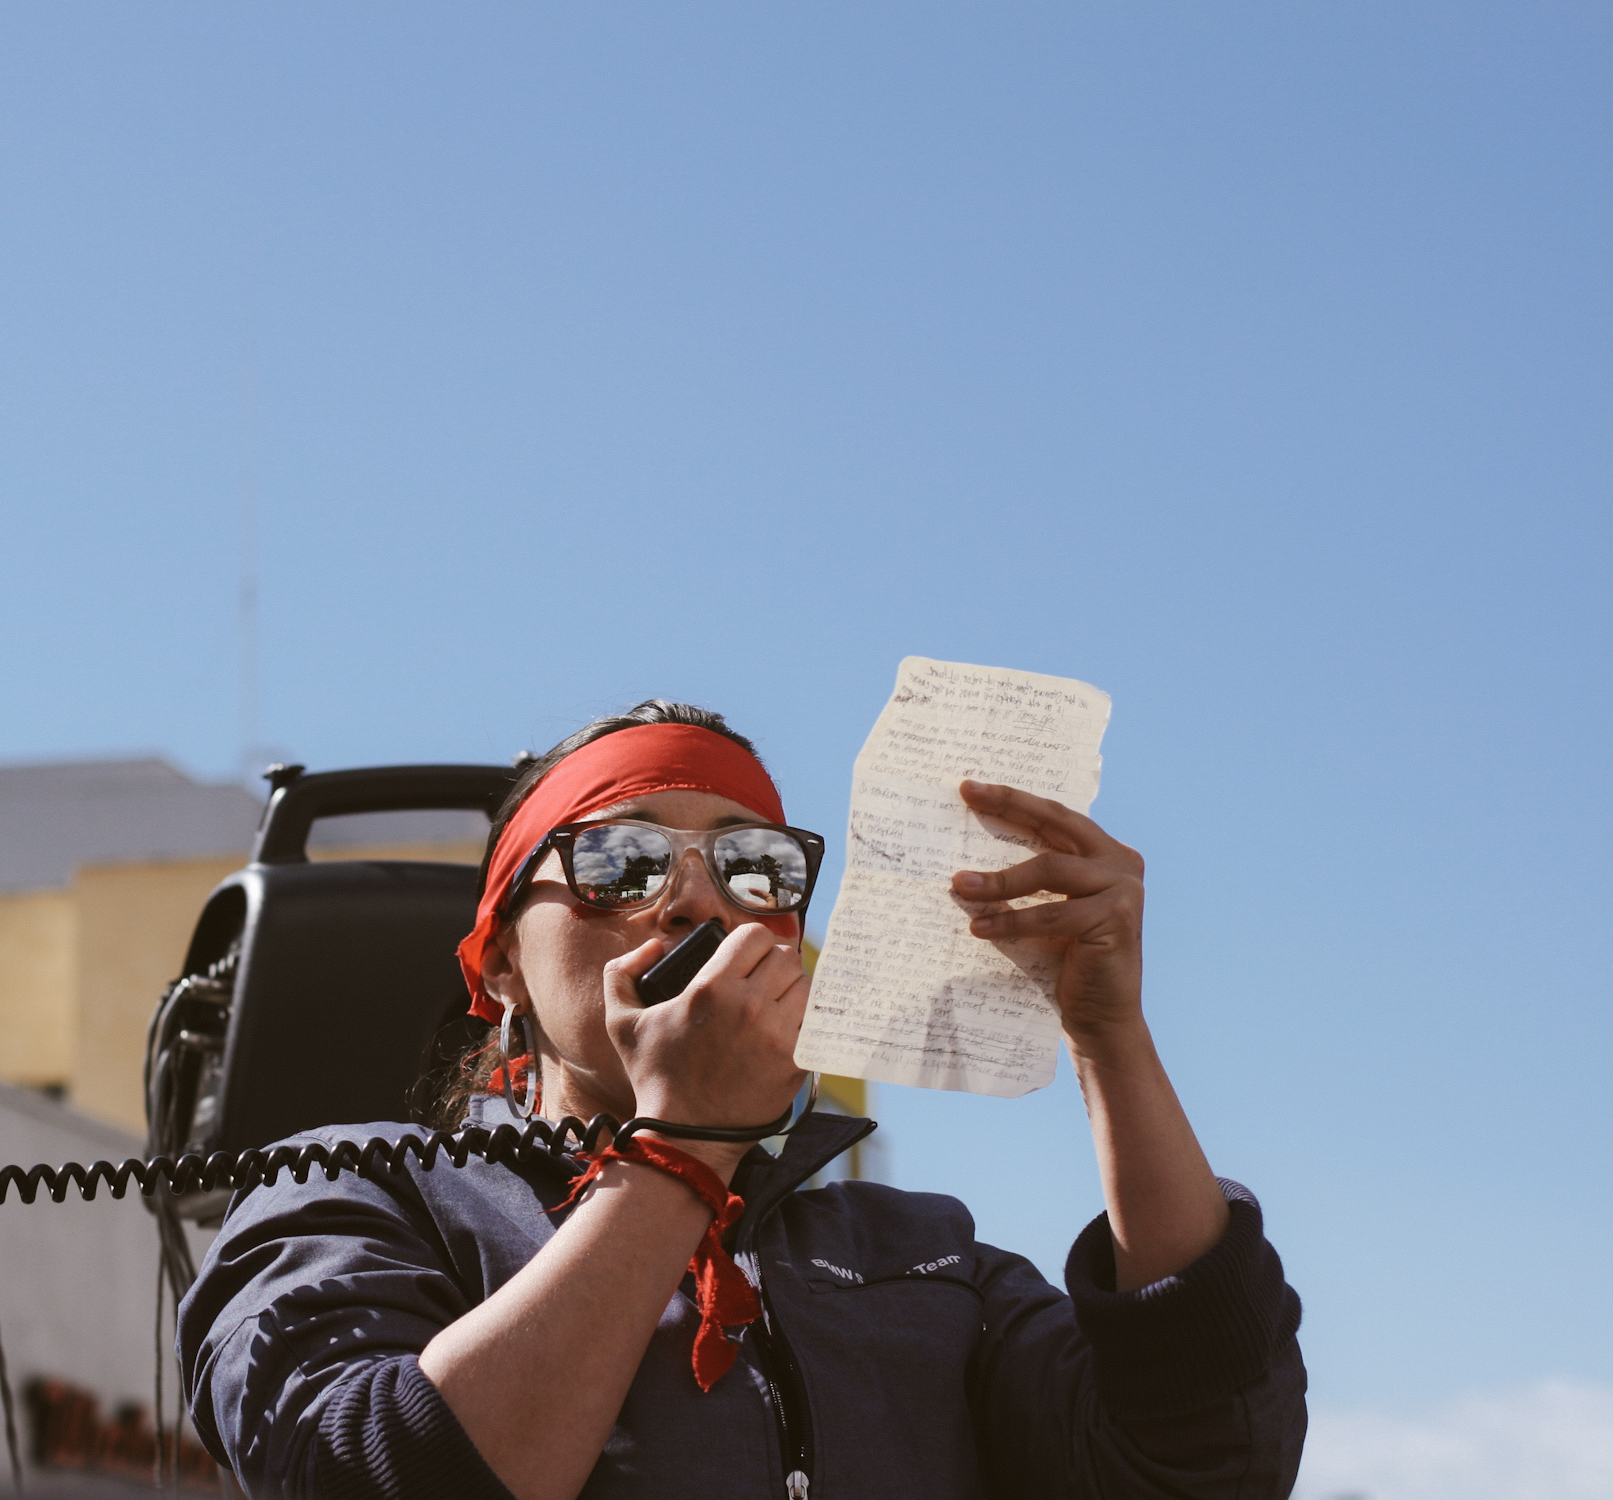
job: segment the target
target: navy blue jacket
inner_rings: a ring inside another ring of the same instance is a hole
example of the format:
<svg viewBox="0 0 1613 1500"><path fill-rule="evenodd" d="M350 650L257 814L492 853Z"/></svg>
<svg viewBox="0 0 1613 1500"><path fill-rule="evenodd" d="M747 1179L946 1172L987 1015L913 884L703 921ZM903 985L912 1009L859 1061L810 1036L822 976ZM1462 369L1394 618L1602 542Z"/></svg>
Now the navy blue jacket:
<svg viewBox="0 0 1613 1500"><path fill-rule="evenodd" d="M1304 1432L1304 1373L1294 1336L1300 1310L1248 1192L1224 1182L1233 1218L1222 1241L1181 1273L1139 1291L1115 1294L1108 1222L1100 1215L1075 1242L1066 1269L1068 1296L1049 1285L1026 1259L977 1242L971 1217L958 1200L853 1181L801 1192L798 1186L873 1127L868 1121L813 1115L792 1135L779 1159L755 1149L734 1177L747 1209L731 1240L738 1260L761 1283L769 1316L742 1334L736 1363L708 1394L698 1390L689 1363L697 1316L685 1288L669 1303L583 1496L705 1500L784 1500L788 1473L805 1473L811 1500L1282 1500L1294 1483ZM472 1158L465 1168L410 1169L385 1179L289 1180L239 1194L179 1315L178 1344L193 1421L210 1452L232 1467L250 1496L509 1499L416 1360L430 1338L508 1281L555 1232L575 1161L516 1170ZM335 1126L300 1139L397 1137L407 1126ZM566 1391L533 1391L533 1408L564 1414ZM509 1118L501 1100L481 1100L476 1117L489 1127Z"/></svg>

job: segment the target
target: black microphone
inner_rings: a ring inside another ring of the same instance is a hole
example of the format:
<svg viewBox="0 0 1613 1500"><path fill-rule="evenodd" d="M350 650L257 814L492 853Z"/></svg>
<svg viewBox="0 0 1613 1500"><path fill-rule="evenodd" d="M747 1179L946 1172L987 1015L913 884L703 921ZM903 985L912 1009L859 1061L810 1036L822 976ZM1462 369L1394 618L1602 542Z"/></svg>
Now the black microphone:
<svg viewBox="0 0 1613 1500"><path fill-rule="evenodd" d="M683 991L703 966L715 953L728 933L719 918L712 918L697 928L675 948L661 959L636 982L639 999L646 1007L674 998Z"/></svg>

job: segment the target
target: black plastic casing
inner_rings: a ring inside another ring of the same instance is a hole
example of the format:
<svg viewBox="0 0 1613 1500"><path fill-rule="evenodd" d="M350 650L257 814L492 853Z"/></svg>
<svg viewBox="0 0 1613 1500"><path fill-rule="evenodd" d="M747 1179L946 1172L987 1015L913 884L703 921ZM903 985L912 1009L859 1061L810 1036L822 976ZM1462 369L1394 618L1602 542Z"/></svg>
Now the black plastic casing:
<svg viewBox="0 0 1613 1500"><path fill-rule="evenodd" d="M496 811L518 773L501 765L382 766L293 777L277 785L263 816L249 867L226 878L208 899L193 936L183 972L197 975L235 946L240 956L224 1049L218 1119L208 1149L240 1152L316 1126L411 1118L411 1091L447 1044L456 1044L485 1028L464 1016L469 1002L454 948L475 922L477 867L426 861L363 860L308 862L307 831L315 819L361 812L439 808Z"/></svg>

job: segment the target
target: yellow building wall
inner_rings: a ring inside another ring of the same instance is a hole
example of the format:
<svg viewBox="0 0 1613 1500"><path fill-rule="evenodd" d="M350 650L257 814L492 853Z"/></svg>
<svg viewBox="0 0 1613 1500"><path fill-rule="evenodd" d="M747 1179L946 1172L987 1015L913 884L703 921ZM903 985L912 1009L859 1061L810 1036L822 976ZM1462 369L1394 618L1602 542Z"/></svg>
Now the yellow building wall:
<svg viewBox="0 0 1613 1500"><path fill-rule="evenodd" d="M168 981L177 977L197 917L211 889L243 862L228 857L143 864L85 867L76 873L72 894L77 906L77 1038L67 1092L71 1104L84 1113L143 1135L146 1127L141 1081L147 1025Z"/></svg>
<svg viewBox="0 0 1613 1500"><path fill-rule="evenodd" d="M50 890L0 895L0 1079L36 1088L64 1086L72 1070L75 1039L76 904L70 891Z"/></svg>

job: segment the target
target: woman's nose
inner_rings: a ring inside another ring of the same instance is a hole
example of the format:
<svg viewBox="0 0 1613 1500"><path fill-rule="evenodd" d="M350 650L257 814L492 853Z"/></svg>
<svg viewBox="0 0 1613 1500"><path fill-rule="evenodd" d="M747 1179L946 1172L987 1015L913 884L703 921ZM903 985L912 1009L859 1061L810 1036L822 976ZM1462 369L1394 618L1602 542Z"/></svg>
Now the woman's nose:
<svg viewBox="0 0 1613 1500"><path fill-rule="evenodd" d="M721 918L725 927L731 929L735 924L728 914L733 910L718 889L705 862L696 850L687 850L674 873L670 895L657 911L657 926L664 932L681 934L715 917Z"/></svg>

